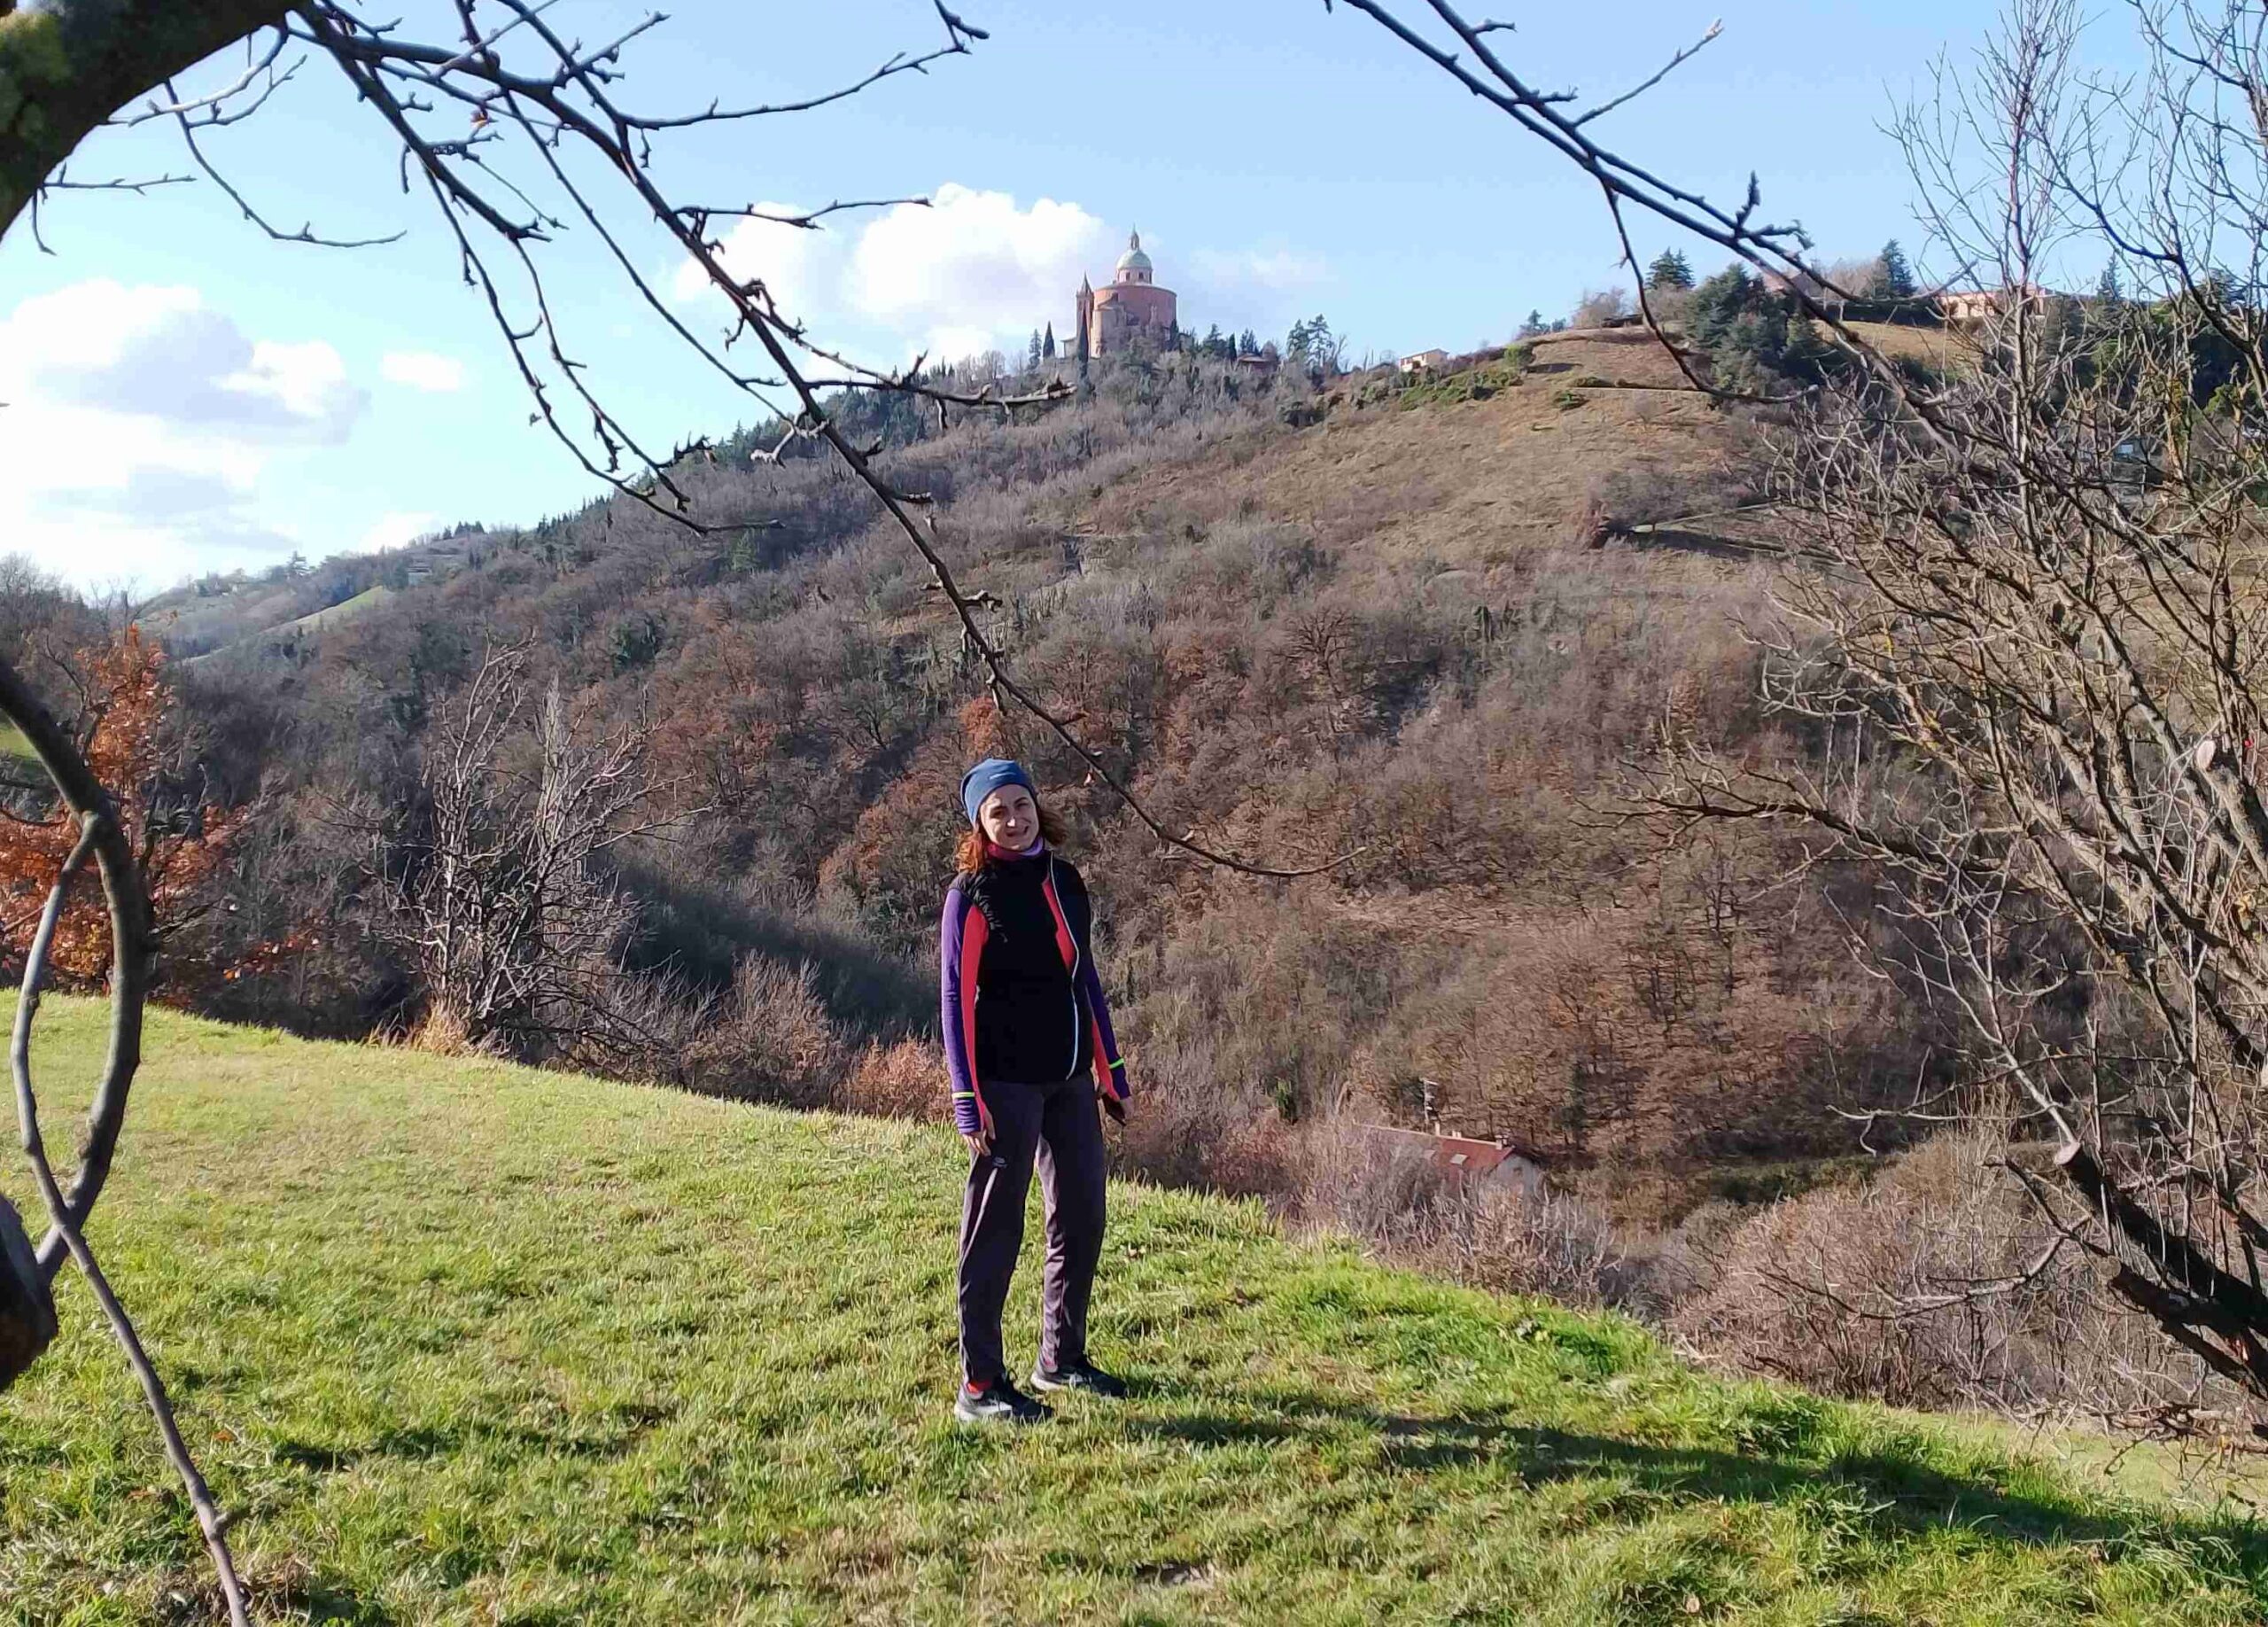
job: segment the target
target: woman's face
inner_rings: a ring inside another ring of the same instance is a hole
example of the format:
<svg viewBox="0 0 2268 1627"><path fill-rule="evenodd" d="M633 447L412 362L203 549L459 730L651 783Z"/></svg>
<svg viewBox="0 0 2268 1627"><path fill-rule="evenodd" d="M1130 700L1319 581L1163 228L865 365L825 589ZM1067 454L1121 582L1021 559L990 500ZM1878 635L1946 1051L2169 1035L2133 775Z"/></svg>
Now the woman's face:
<svg viewBox="0 0 2268 1627"><path fill-rule="evenodd" d="M979 806L979 824L983 834L998 845L1015 852L1029 845L1039 835L1037 805L1030 792L1021 785L1006 785L990 793Z"/></svg>

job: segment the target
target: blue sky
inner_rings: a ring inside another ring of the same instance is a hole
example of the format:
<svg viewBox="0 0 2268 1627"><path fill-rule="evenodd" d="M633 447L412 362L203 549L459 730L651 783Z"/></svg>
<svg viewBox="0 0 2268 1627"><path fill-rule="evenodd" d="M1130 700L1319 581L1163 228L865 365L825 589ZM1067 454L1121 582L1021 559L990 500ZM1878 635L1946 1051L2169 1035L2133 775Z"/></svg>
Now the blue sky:
<svg viewBox="0 0 2268 1627"><path fill-rule="evenodd" d="M1065 332L1078 272L1101 281L1134 224L1190 325L1280 334L1296 316L1323 312L1360 353L1465 346L1507 336L1530 307L1563 315L1584 291L1619 281L1612 239L1595 188L1363 19L1311 0L1161 0L1106 7L1041 0L969 0L959 10L992 35L975 51L814 113L697 130L663 147L657 170L677 196L726 204L928 194L936 208L847 218L822 238L760 228L732 245L836 342L871 361L1020 344L1044 322ZM407 229L402 242L347 253L268 241L210 184L58 196L42 217L51 255L19 223L0 246L0 541L86 586L162 587L190 572L389 545L455 519L522 523L579 503L595 486L528 417L521 385L428 199L401 192L386 132L324 61L312 60L257 118L207 137L212 156L279 227L357 237ZM1507 51L1537 81L1605 95L1627 86L1722 14L1723 36L1608 127L1625 150L1711 191L1734 196L1757 169L1772 214L1800 217L1829 260L1916 238L1906 172L1880 127L1941 51L1965 59L1991 19L1984 8L1927 0L1901 8L1745 0L1522 8ZM654 108L801 95L858 75L895 48L927 49L941 32L926 0L810 5L689 3L630 49L628 97ZM594 382L651 443L664 447L756 415L689 361L581 232L543 250L554 300ZM164 123L99 133L72 162L74 179L187 171ZM558 0L549 17L594 41L645 14L611 0ZM633 239L657 285L675 298L676 257L650 229ZM700 294L678 307L712 326L719 311ZM216 61L193 78L209 89L237 71ZM409 30L432 9L411 0Z"/></svg>

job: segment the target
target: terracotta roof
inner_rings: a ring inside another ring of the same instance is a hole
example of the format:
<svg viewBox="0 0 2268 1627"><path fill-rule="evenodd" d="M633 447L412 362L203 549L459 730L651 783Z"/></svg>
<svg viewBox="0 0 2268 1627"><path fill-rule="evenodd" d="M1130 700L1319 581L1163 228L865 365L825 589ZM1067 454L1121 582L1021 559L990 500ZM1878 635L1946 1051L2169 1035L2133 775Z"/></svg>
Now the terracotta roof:
<svg viewBox="0 0 2268 1627"><path fill-rule="evenodd" d="M1543 1161L1534 1153L1510 1143L1480 1140L1387 1125L1366 1125L1363 1129L1417 1148L1428 1151L1438 1167L1462 1173L1484 1175L1493 1172L1511 1158L1541 1168Z"/></svg>

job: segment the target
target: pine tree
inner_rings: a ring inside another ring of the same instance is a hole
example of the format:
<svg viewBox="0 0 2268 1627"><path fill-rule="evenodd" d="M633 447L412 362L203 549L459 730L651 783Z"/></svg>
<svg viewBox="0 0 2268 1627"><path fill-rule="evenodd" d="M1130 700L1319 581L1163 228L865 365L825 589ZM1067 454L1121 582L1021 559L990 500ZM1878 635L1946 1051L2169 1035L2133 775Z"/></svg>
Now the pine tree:
<svg viewBox="0 0 2268 1627"><path fill-rule="evenodd" d="M1239 353L1246 355L1256 355L1262 354L1261 347L1254 331L1248 328L1241 333L1239 343Z"/></svg>
<svg viewBox="0 0 2268 1627"><path fill-rule="evenodd" d="M1207 354L1216 356L1227 355L1232 357L1234 353L1233 342L1225 339L1217 323L1214 323L1209 328L1202 346Z"/></svg>
<svg viewBox="0 0 2268 1627"><path fill-rule="evenodd" d="M1532 308L1521 326L1517 338L1526 338L1548 331L1546 320L1539 309Z"/></svg>
<svg viewBox="0 0 2268 1627"><path fill-rule="evenodd" d="M1695 280L1689 265L1681 251L1665 250L1648 269L1645 286L1653 291L1683 291L1692 289Z"/></svg>
<svg viewBox="0 0 2268 1627"><path fill-rule="evenodd" d="M1885 245L1880 255L1880 264L1872 283L1863 292L1872 298L1901 300L1913 298L1916 292L1915 280L1899 244L1893 238Z"/></svg>
<svg viewBox="0 0 2268 1627"><path fill-rule="evenodd" d="M1053 360L1057 354L1057 343L1052 331L1052 320L1046 325L1043 344L1042 354L1044 360Z"/></svg>
<svg viewBox="0 0 2268 1627"><path fill-rule="evenodd" d="M1034 330L1031 334L1028 347L1027 371L1037 371L1042 359L1042 336L1039 330Z"/></svg>
<svg viewBox="0 0 2268 1627"><path fill-rule="evenodd" d="M1305 367L1309 352L1309 325L1304 319L1294 321L1288 333L1283 354L1287 362L1295 368Z"/></svg>
<svg viewBox="0 0 2268 1627"><path fill-rule="evenodd" d="M2115 261L2106 265L2098 284L2096 297L2105 304L2115 305L2124 300L2123 289Z"/></svg>

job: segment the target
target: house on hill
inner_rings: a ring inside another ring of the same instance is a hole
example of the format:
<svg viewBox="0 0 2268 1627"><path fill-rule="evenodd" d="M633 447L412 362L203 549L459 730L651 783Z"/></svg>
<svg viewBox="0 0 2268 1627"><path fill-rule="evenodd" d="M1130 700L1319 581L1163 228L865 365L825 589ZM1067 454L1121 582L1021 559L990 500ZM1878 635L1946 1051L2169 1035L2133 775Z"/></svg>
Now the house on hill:
<svg viewBox="0 0 2268 1627"><path fill-rule="evenodd" d="M1545 1179L1542 1161L1533 1153L1509 1143L1386 1125L1365 1125L1362 1127L1403 1156L1426 1159L1456 1187L1479 1187L1529 1195L1541 1191Z"/></svg>
<svg viewBox="0 0 2268 1627"><path fill-rule="evenodd" d="M2026 304L2036 308L2045 303L2047 291L2035 284L2025 284L2022 288L2009 287L1941 292L1937 299L1937 306L1946 326L1960 328L1979 327L1997 315L2013 308L2019 297Z"/></svg>
<svg viewBox="0 0 2268 1627"><path fill-rule="evenodd" d="M1440 370L1449 361L1448 354L1442 349L1434 346L1401 358L1398 364L1400 372L1406 375Z"/></svg>

